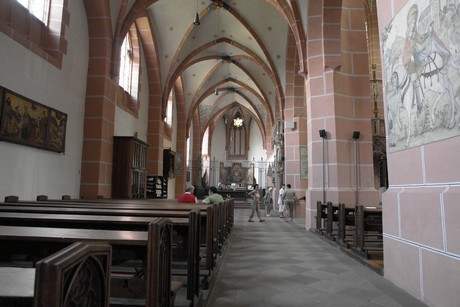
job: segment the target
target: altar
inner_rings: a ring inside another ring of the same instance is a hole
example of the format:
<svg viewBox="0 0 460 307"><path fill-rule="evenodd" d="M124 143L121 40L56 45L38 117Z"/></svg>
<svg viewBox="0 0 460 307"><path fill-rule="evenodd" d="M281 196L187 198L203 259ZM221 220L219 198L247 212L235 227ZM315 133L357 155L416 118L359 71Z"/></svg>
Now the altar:
<svg viewBox="0 0 460 307"><path fill-rule="evenodd" d="M217 192L225 198L230 197L236 200L244 200L244 202L247 198L247 195L248 191L245 187L244 189L238 189L234 190L230 189L222 189Z"/></svg>

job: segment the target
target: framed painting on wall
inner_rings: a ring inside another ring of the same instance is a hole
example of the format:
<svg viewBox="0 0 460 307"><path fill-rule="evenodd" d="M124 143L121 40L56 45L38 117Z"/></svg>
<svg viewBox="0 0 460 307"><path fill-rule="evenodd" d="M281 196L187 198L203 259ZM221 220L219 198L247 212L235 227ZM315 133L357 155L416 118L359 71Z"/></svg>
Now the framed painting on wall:
<svg viewBox="0 0 460 307"><path fill-rule="evenodd" d="M300 154L300 179L308 179L308 147L306 146L299 146Z"/></svg>
<svg viewBox="0 0 460 307"><path fill-rule="evenodd" d="M175 158L175 174L182 174L182 154L178 153L176 153Z"/></svg>
<svg viewBox="0 0 460 307"><path fill-rule="evenodd" d="M15 93L9 90L3 89L1 104L0 125L0 140L53 151L61 153L65 152L65 139L67 118L67 114L61 112L53 109Z"/></svg>
<svg viewBox="0 0 460 307"><path fill-rule="evenodd" d="M54 150L58 152L64 152L65 146L66 125L67 121L67 114L61 112L50 108L49 112L50 116L49 117L49 123L48 132L47 145L50 150Z"/></svg>

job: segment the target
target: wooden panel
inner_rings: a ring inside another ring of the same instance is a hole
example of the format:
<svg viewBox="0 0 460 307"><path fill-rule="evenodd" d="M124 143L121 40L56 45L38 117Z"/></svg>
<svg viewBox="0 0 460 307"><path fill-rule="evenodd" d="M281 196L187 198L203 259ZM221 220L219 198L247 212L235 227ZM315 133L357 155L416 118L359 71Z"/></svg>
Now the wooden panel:
<svg viewBox="0 0 460 307"><path fill-rule="evenodd" d="M112 198L146 198L146 164L147 144L134 137L114 137L113 152L112 192Z"/></svg>

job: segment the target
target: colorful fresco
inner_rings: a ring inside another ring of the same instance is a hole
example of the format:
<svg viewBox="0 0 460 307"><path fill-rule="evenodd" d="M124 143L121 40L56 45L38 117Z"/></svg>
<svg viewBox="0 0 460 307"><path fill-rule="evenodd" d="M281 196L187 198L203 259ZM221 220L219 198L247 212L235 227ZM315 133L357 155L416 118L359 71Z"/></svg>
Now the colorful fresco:
<svg viewBox="0 0 460 307"><path fill-rule="evenodd" d="M386 105L386 117L389 151L394 152L457 136L460 135L458 106L460 95L460 5L459 1L439 0L410 0L400 11L382 33L382 46L384 66L384 90Z"/></svg>

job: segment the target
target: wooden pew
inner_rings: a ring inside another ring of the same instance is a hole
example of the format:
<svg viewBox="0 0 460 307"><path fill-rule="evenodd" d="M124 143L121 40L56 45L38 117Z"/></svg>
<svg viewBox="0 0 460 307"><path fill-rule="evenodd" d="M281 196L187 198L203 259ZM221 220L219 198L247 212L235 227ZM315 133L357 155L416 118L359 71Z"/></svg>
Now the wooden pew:
<svg viewBox="0 0 460 307"><path fill-rule="evenodd" d="M10 267L0 266L0 306L45 306L50 307L73 306L109 306L109 301L111 250L111 246L107 244L77 242L37 262L35 268Z"/></svg>
<svg viewBox="0 0 460 307"><path fill-rule="evenodd" d="M99 209L97 205L89 207L85 205L68 207L61 205L51 204L39 202L22 202L20 203L8 204L6 203L0 206L0 212L18 212L41 213L49 216L57 214L64 215L79 215L79 221L86 215L117 216L120 218L124 216L125 218L119 222L118 228L122 230L123 225L125 230L134 230L132 227L136 221L135 218L143 218L167 217L177 226L183 227L189 224L175 222L181 218L189 218L192 211L198 214L199 210L183 211L138 210L106 209L108 208ZM199 263L201 258L195 259L189 259L184 270L174 270L175 275L178 274L191 278L190 282L200 276L203 277L202 285L205 290L208 286L209 282L215 263L215 255L218 253L213 250L217 249L215 242L216 235L209 235L207 228L212 228L211 231L215 231L211 224L206 224L204 237L207 241L205 248L205 267L191 270L187 264ZM192 285L191 290L188 294L188 299L192 299L192 292L196 294L200 286ZM201 226L194 225L191 231L197 231L201 233ZM107 217L99 222L115 224L115 220L107 221ZM203 234L198 237L193 237L193 240L201 241ZM190 236L189 230L185 230L184 235ZM91 223L95 223L96 218L92 217ZM190 240L186 236L183 241ZM206 215L200 213L200 218ZM195 247L191 243L190 247ZM198 254L200 246L198 244ZM198 277L194 276L198 272ZM200 223L200 219L196 220Z"/></svg>
<svg viewBox="0 0 460 307"><path fill-rule="evenodd" d="M355 221L355 206L351 205L348 205L341 203L338 206L338 233L336 242L339 244L348 248L350 247L350 243L354 242L354 232L350 234L351 233L346 231L351 227L352 227L354 231Z"/></svg>
<svg viewBox="0 0 460 307"><path fill-rule="evenodd" d="M12 206L16 208L20 208L25 212L55 212L67 214L89 214L138 216L161 217L169 217L174 218L183 217L187 217L191 209L195 209L195 206L180 204L181 205L159 206L151 205L119 202L115 205L104 199L104 201L95 200L87 203L82 200L75 202L64 202L42 201L36 202L18 201L10 203L1 203L0 209L6 206ZM216 258L219 252L219 244L222 245L218 231L217 210L218 206L215 204L211 205L206 205L201 208L202 231L201 242L203 242L205 249L206 270L210 273L214 268L216 264ZM172 210L159 210L169 208ZM203 207L207 210L203 212Z"/></svg>
<svg viewBox="0 0 460 307"><path fill-rule="evenodd" d="M37 252L46 253L63 247L78 241L91 242L102 242L110 244L114 248L125 248L144 255L145 267L145 298L144 302L146 306L171 306L171 253L172 227L170 222L166 219L159 219L149 224L148 231L134 231L90 229L57 228L43 227L0 226L0 247L2 251L13 252L17 250L28 253L34 252L35 256Z"/></svg>
<svg viewBox="0 0 460 307"><path fill-rule="evenodd" d="M62 199L49 200L46 196L41 195L37 197L37 201L43 201L57 203L62 203L71 204L82 203L86 204L95 203L99 206L106 204L109 208L113 208L113 206L122 207L125 209L136 209L143 210L147 209L174 210L187 210L190 208L194 208L203 211L207 211L209 206L213 207L214 214L217 219L216 221L219 235L219 242L222 243L229 234L233 226L234 214L234 199L226 199L224 202L216 204L207 204L199 203L193 204L179 203L174 199L72 199L65 197ZM20 202L17 198L16 202Z"/></svg>
<svg viewBox="0 0 460 307"><path fill-rule="evenodd" d="M319 234L323 235L326 230L325 222L327 218L327 206L326 204L321 202L322 201L317 201L317 205L316 222L316 227L315 232L319 233Z"/></svg>
<svg viewBox="0 0 460 307"><path fill-rule="evenodd" d="M383 251L383 234L382 211L380 208L374 207L368 207L361 205L357 205L355 209L355 245L352 250L356 253L364 257L369 258L369 252L374 251L380 252Z"/></svg>
<svg viewBox="0 0 460 307"><path fill-rule="evenodd" d="M361 256L368 258L370 251L382 251L382 213L381 208L358 205L333 204L329 201L325 205L318 200L317 205L316 227L315 231L327 238L347 248L351 248L356 253ZM351 229L354 234L349 234Z"/></svg>
<svg viewBox="0 0 460 307"><path fill-rule="evenodd" d="M333 241L335 241L337 234L334 227L334 222L338 222L338 206L333 204L332 202L322 203L321 201L317 201L316 229L314 230L318 233Z"/></svg>
<svg viewBox="0 0 460 307"><path fill-rule="evenodd" d="M338 206L333 204L332 202L327 202L326 207L326 232L325 237L333 241L335 241L337 236L337 230L335 226L334 228L334 221L336 224L339 220L338 210Z"/></svg>
<svg viewBox="0 0 460 307"><path fill-rule="evenodd" d="M193 204L178 203L176 199L156 199L152 200L144 199L67 199L65 200L47 200L47 202L55 202L60 203L64 202L68 204L82 203L86 204L91 203L95 203L99 206L106 204L109 208L113 208L113 206L122 207L125 209L142 210L148 209L171 210L184 210L192 207L206 212L211 205L218 233L219 242L218 245L221 249L225 240L232 230L234 217L234 199L228 199L221 203L213 204L205 204L201 203Z"/></svg>
<svg viewBox="0 0 460 307"><path fill-rule="evenodd" d="M190 208L197 208L206 213L202 215L203 233L201 242L205 242L206 254L206 270L211 272L216 265L217 255L221 253L226 239L231 231L233 224L234 204L233 199L226 200L222 203L216 204L190 204L178 203L177 200L159 199L152 200L138 199L70 199L64 196L62 200L50 200L44 195L39 195L37 199L41 206L58 206L64 203L65 207L94 209L95 207L103 209L132 210L150 210L175 211L190 210ZM23 204L32 205L38 202L19 201L18 197L12 196L9 200L21 205ZM160 216L168 216L168 214L164 214ZM212 250L208 248L211 246Z"/></svg>
<svg viewBox="0 0 460 307"><path fill-rule="evenodd" d="M11 226L23 226L46 227L90 229L125 230L142 231L146 231L150 222L155 218L147 217L110 216L96 215L51 214L33 213L11 212L0 212L0 225ZM184 227L188 235L186 247L188 251L186 257L187 295L187 300L197 300L199 296L199 274L200 265L199 250L200 244L199 239L200 215L200 211L196 210L192 210L189 214L189 218L170 218L174 228Z"/></svg>

